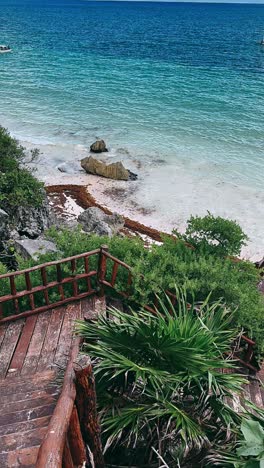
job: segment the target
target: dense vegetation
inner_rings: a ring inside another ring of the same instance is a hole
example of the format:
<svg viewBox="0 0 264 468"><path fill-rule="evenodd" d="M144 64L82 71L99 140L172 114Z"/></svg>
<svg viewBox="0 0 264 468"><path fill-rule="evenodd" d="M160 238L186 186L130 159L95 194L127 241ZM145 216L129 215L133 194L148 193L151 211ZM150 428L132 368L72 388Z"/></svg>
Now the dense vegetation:
<svg viewBox="0 0 264 468"><path fill-rule="evenodd" d="M153 245L147 250L142 240L138 238L122 238L116 236L110 239L93 235L89 236L80 229L72 230L60 230L53 228L49 231L49 237L55 241L60 252L40 257L40 262L74 255L97 248L103 244L108 244L111 254L122 260L132 267L133 281L131 292L131 300L138 304L152 304L156 294L160 294L166 290L173 290L175 286L182 287L187 291L187 298L191 302L193 294L197 301L203 301L210 293L210 301L222 300L233 311L232 322L240 330L242 326L250 336L257 340L259 350L262 354L264 350L264 305L263 296L257 291L257 284L259 280L259 273L252 263L227 257L226 253L232 254L240 249L246 237L235 222L218 219L218 233L215 225L213 237L223 238L222 243L226 245L225 250L219 248L219 244L211 242L210 233L206 233L207 241L198 246L197 238L197 222L201 223L199 229L204 233L212 216L208 214L203 223L200 218L191 218L187 226L188 238L188 246L184 239L176 239L172 237L166 236L162 245ZM125 289L127 277L124 273L124 269L120 269L117 278L117 285L120 290ZM37 262L26 262L20 260L19 268L32 265ZM190 233L194 226L196 230L194 239ZM33 285L41 279L32 277ZM3 293L8 285L1 284ZM24 285L17 284L18 290L23 289ZM223 241L228 234L228 242ZM207 231L211 232L211 225Z"/></svg>
<svg viewBox="0 0 264 468"><path fill-rule="evenodd" d="M37 180L29 169L24 166L26 158L25 149L13 138L9 134L4 128L0 126L0 206L6 210L11 212L19 206L39 206L43 200L43 184ZM36 157L37 151L33 150L31 154L32 158Z"/></svg>
<svg viewBox="0 0 264 468"><path fill-rule="evenodd" d="M50 236L56 243L61 253L57 256L69 256L97 248L102 244L108 244L111 254L122 260L131 266L133 274L133 283L130 298L139 304L151 304L154 299L154 295L174 288L175 284L180 287L184 287L188 295L188 301L195 295L197 301L203 301L210 293L212 302L222 298L228 307L234 311L233 323L245 329L249 335L257 340L260 352L264 352L264 304L263 297L258 291L256 286L259 280L259 273L251 262L243 261L238 261L226 256L225 253L233 254L241 249L245 237L237 224L220 218L218 225L218 234L213 234L223 238L228 231L228 241L224 250L217 244L213 245L208 233L208 250L205 241L199 247L196 240L190 234L193 225L197 223L197 218L191 218L187 227L189 245L182 239L178 240L172 237L166 236L162 245L152 245L150 249L146 249L142 240L138 238L133 239L116 237L109 239L96 236L88 236L79 229L74 231L66 230L59 231L55 229L50 230ZM126 280L124 276L124 270L120 269L117 279L119 289L124 289ZM203 233L211 215L207 216L202 227ZM44 260L54 258L54 256L45 256Z"/></svg>
<svg viewBox="0 0 264 468"><path fill-rule="evenodd" d="M77 331L85 340L85 350L92 357L96 378L97 398L103 432L103 440L108 466L167 467L195 468L207 465L212 466L214 461L223 460L222 452L218 453L218 448L225 444L231 460L237 437L237 428L241 422L241 416L227 404L227 397L231 400L240 394L242 378L234 373L222 373L221 369L235 369L235 363L222 357L229 352L231 342L236 338L237 332L231 325L232 315L220 302L210 304L207 300L197 307L193 301L191 309L187 304L186 294L176 289L178 300L177 306L173 307L168 298L159 302L159 311L156 315L145 310L127 313L114 309L109 310L110 317L100 316L95 322L86 322L80 321L77 325ZM247 459L247 455L254 455L254 451L245 447L238 452L242 461ZM244 424L254 424L250 411L240 408L244 415ZM259 421L263 421L263 413L259 411ZM263 450L263 438L261 447L256 455ZM213 451L214 455L209 458L207 454ZM227 466L252 466L250 465L231 465Z"/></svg>

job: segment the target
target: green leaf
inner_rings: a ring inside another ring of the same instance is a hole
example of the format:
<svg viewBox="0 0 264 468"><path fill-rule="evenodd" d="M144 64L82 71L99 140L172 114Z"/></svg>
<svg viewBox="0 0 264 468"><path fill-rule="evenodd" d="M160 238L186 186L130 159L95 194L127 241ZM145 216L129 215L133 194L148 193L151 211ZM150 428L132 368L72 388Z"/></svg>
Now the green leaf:
<svg viewBox="0 0 264 468"><path fill-rule="evenodd" d="M241 426L241 430L248 445L249 444L253 444L257 443L263 446L264 449L264 431L260 424L256 421L250 420L243 418Z"/></svg>
<svg viewBox="0 0 264 468"><path fill-rule="evenodd" d="M264 447L263 444L259 445L251 443L253 444L251 445L245 445L237 449L237 454L240 456L257 456L261 454L263 450Z"/></svg>

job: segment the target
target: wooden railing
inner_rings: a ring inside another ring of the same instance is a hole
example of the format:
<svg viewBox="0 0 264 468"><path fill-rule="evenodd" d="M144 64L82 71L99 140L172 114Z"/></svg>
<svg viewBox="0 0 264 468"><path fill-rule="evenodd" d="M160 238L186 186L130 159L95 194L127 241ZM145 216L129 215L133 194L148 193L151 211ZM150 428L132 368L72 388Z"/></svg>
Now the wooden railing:
<svg viewBox="0 0 264 468"><path fill-rule="evenodd" d="M62 389L54 411L51 417L44 440L42 442L39 450L35 468L70 468L86 466L96 466L96 468L104 468L104 463L100 432L100 427L97 412L95 381L89 356L80 362L78 362L78 358L81 341L80 337L75 337L72 346L64 376ZM85 463L89 460L95 465ZM88 443L89 450L85 447Z"/></svg>
<svg viewBox="0 0 264 468"><path fill-rule="evenodd" d="M0 275L0 295L2 282L5 282L5 289L9 288L9 293L0 297L0 323L15 320L19 317L24 317L45 311L52 308L63 305L69 302L82 299L95 293L103 297L105 287L111 288L126 299L131 295L132 275L130 266L110 254L107 246L103 245L98 249L78 255L47 263L24 270ZM244 335L240 337L244 353L243 360L239 351L234 351L236 358L245 366L254 371L257 370L251 363L254 352L255 342ZM117 286L118 273L122 268L122 290ZM8 302L11 310L16 312L5 316ZM174 305L177 299L173 293L168 293ZM145 304L145 309L155 313L155 308ZM36 275L34 280L42 284L34 286L32 280L32 275ZM124 282L124 270L126 270L127 278ZM50 295L51 290L56 290L56 294ZM27 298L27 304L19 304ZM17 289L19 282L21 291ZM35 280L38 274L39 279Z"/></svg>
<svg viewBox="0 0 264 468"><path fill-rule="evenodd" d="M132 281L132 276L128 265L109 254L107 245L100 248L90 252L43 264L25 270L12 272L0 276L0 291L9 289L8 294L5 294L0 297L0 323L8 321L16 320L18 315L22 318L31 315L42 312L55 307L63 305L74 300L80 300L97 292L102 295L104 294L104 285L116 290L116 282L119 266L127 270L127 289L117 291L124 297L128 297L130 292L130 288ZM108 279L107 271L110 260L112 263L112 270ZM93 268L90 268L91 259L93 262ZM34 286L33 281L39 283ZM11 315L7 313L12 311Z"/></svg>

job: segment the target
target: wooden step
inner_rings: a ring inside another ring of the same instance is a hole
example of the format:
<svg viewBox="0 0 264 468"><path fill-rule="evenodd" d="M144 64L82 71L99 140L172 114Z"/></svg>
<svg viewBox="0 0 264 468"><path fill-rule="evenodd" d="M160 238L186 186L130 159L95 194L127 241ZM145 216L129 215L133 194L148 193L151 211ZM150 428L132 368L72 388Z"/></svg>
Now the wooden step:
<svg viewBox="0 0 264 468"><path fill-rule="evenodd" d="M8 403L1 405L1 416L16 412L20 412L25 410L29 410L33 408L37 408L41 406L44 406L49 405L56 402L57 399L54 396L50 395L44 395L46 396L40 398L28 399L15 402L13 402L11 406L10 403Z"/></svg>
<svg viewBox="0 0 264 468"><path fill-rule="evenodd" d="M50 415L49 415L47 416L46 416L27 421L19 422L20 423L7 424L3 426L0 426L0 436L6 435L9 434L13 434L21 432L25 432L40 427L46 427L48 424L50 420Z"/></svg>
<svg viewBox="0 0 264 468"><path fill-rule="evenodd" d="M1 468L16 468L20 467L33 468L35 467L37 457L39 449L39 446L35 446L33 447L29 447L25 448L3 453L0 454L0 464Z"/></svg>
<svg viewBox="0 0 264 468"><path fill-rule="evenodd" d="M25 410L23 410L19 412L12 412L2 415L0 412L0 426L15 424L20 422L27 421L46 416L50 416L53 412L56 405L55 403L50 403L52 404L49 404Z"/></svg>
<svg viewBox="0 0 264 468"><path fill-rule="evenodd" d="M47 426L43 426L45 427L40 427L24 432L13 433L6 435L0 436L0 451L12 451L17 449L20 450L27 447L32 447L40 445L47 431Z"/></svg>

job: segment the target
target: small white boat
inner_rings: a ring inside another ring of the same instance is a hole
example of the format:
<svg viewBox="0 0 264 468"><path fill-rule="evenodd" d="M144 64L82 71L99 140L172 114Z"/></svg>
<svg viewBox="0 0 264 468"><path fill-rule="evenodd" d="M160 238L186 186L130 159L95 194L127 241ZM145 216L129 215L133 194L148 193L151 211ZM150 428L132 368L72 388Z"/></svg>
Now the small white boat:
<svg viewBox="0 0 264 468"><path fill-rule="evenodd" d="M0 45L0 54L2 53L6 53L11 52L12 48L11 50L10 46L6 45Z"/></svg>

